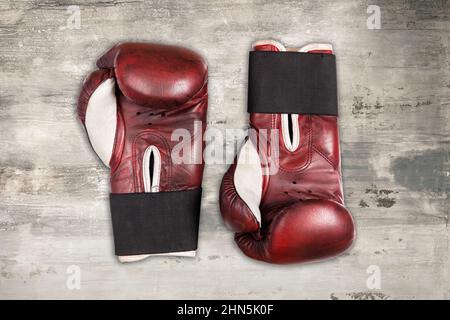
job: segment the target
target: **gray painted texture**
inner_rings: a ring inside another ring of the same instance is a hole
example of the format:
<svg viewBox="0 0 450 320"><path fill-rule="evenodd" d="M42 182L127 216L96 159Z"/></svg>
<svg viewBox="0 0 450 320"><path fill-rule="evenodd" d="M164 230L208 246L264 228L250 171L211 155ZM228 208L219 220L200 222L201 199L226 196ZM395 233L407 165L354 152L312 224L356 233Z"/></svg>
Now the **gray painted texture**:
<svg viewBox="0 0 450 320"><path fill-rule="evenodd" d="M324 1L258 1L254 0L210 1L75 1L10 1L0 0L0 298L200 298L363 299L450 298L449 222L450 168L450 57L450 5L448 1ZM115 43L121 41L154 41L184 45L194 48L205 56L209 65L209 126L220 129L246 127L247 56L251 42L263 38L278 39L290 47L320 41L332 42L337 55L340 104L340 130L346 203L356 219L358 236L352 249L338 258L319 263L303 265L277 266L252 261L241 254L221 220L218 208L218 187L227 165L207 165L205 173L198 257L194 259L154 258L135 264L120 265L113 254L108 202L108 172L94 155L76 115L76 102L82 79L94 66L95 59ZM381 30L369 30L366 25L368 4L380 5ZM67 268L72 265L80 266L82 288L70 291L66 286ZM81 29L67 28L68 5L78 5L81 13ZM381 270L381 289L367 288L368 268L373 264Z"/></svg>

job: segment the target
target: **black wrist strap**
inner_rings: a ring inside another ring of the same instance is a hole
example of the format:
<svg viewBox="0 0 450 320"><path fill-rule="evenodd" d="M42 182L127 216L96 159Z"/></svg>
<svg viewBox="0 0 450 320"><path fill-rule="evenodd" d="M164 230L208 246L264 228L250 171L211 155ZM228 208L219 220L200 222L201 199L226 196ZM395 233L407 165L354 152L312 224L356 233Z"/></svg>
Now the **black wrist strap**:
<svg viewBox="0 0 450 320"><path fill-rule="evenodd" d="M198 231L201 195L202 188L192 190L168 192L121 194L110 194L110 204L115 247L115 254L119 256L124 255L151 254L188 251L197 250Z"/></svg>
<svg viewBox="0 0 450 320"><path fill-rule="evenodd" d="M255 51L250 52L248 94L248 113L287 113L304 114L337 115L337 94L335 58L334 54L312 53L286 52Z"/></svg>

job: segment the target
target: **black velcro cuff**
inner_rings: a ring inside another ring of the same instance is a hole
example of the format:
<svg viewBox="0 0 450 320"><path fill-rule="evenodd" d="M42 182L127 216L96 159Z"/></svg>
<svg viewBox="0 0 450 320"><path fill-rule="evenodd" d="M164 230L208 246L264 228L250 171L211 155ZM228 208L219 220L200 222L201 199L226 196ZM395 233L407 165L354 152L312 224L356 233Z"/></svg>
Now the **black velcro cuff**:
<svg viewBox="0 0 450 320"><path fill-rule="evenodd" d="M169 192L147 193L117 194L110 194L110 202L115 248L115 254L119 256L128 255L151 254L190 251L197 250L198 230L202 188L193 190Z"/></svg>
<svg viewBox="0 0 450 320"><path fill-rule="evenodd" d="M290 113L299 114L338 115L335 55L332 54L288 52L250 51L248 94L248 113Z"/></svg>

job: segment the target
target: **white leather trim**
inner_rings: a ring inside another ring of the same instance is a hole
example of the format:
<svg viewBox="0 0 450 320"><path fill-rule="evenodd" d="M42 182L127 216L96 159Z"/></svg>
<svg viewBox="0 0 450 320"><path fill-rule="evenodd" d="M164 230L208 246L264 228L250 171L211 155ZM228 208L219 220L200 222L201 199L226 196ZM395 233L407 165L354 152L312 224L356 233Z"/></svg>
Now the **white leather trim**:
<svg viewBox="0 0 450 320"><path fill-rule="evenodd" d="M268 39L269 40L259 40L253 43L252 45L252 49L253 49L258 46L267 45L271 45L276 47L280 51L286 51L286 49L284 45L277 41Z"/></svg>
<svg viewBox="0 0 450 320"><path fill-rule="evenodd" d="M147 192L159 192L159 188L161 169L161 156L159 151L157 147L152 145L147 148L144 153L142 162L143 168L142 173L143 171L144 191ZM153 155L154 160L153 171L154 172L150 175L149 169L150 171L150 158Z"/></svg>
<svg viewBox="0 0 450 320"><path fill-rule="evenodd" d="M86 111L85 124L89 139L94 150L105 165L109 168L109 163L111 159L116 132L117 120L117 106L115 92L115 83L114 79L108 79L99 85L90 97Z"/></svg>
<svg viewBox="0 0 450 320"><path fill-rule="evenodd" d="M259 209L262 193L262 172L260 159L257 150L249 138L244 144L239 153L236 168L233 179L236 191L242 200L246 203L261 226L261 214Z"/></svg>
<svg viewBox="0 0 450 320"><path fill-rule="evenodd" d="M304 46L299 49L298 48L298 52L308 52L317 50L332 51L333 51L333 48L331 44L321 43L312 43Z"/></svg>
<svg viewBox="0 0 450 320"><path fill-rule="evenodd" d="M276 47L279 51L283 51L292 50L299 52L308 52L317 50L332 51L333 51L333 48L331 44L325 43L312 43L305 45L299 49L287 48L284 45L277 41L268 39L266 40L259 40L253 43L252 45L252 49L253 49L258 46L267 45L271 45Z"/></svg>
<svg viewBox="0 0 450 320"><path fill-rule="evenodd" d="M124 263L135 262L143 260L149 257L158 256L168 256L191 257L195 257L196 253L196 250L193 251L175 252L166 253L152 254L130 255L128 256L118 256L118 258L119 262Z"/></svg>
<svg viewBox="0 0 450 320"><path fill-rule="evenodd" d="M298 114L282 114L281 116L282 134L284 144L287 149L292 152L296 150L298 148L300 141L300 133L298 119ZM292 121L292 141L289 132L289 121Z"/></svg>

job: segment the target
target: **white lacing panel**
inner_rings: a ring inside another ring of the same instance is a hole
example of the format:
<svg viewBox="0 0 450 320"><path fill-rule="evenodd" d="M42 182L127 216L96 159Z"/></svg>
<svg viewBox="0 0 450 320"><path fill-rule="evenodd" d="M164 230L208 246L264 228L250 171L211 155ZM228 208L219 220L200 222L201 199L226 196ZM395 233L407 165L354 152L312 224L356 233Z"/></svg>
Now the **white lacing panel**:
<svg viewBox="0 0 450 320"><path fill-rule="evenodd" d="M300 132L298 118L298 114L282 114L281 119L282 135L284 144L287 149L292 152L296 150L299 146L300 142ZM290 126L292 129L292 136L291 136L289 128Z"/></svg>
<svg viewBox="0 0 450 320"><path fill-rule="evenodd" d="M159 192L159 188L161 169L161 156L159 151L157 147L152 145L147 148L144 153L143 158L142 164L143 168L142 167L144 186L144 192ZM153 172L150 172L150 160L153 156Z"/></svg>

